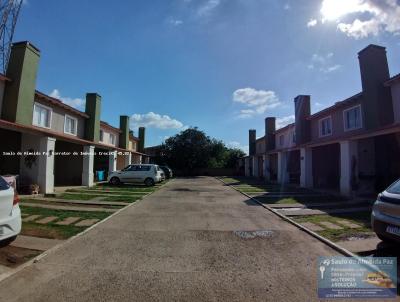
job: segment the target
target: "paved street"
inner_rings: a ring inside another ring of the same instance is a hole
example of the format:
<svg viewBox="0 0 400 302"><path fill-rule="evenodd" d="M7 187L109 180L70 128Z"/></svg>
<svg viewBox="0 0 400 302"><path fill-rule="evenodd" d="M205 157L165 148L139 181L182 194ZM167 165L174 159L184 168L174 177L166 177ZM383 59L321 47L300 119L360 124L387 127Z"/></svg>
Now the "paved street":
<svg viewBox="0 0 400 302"><path fill-rule="evenodd" d="M337 254L333 250L257 205L248 200L242 195L213 178L200 177L173 180L160 190L141 201L126 208L118 214L34 264L17 273L0 284L0 297L4 301L202 301L316 301L316 257ZM252 233L234 231L267 231L272 232L260 232L256 238L248 238Z"/></svg>

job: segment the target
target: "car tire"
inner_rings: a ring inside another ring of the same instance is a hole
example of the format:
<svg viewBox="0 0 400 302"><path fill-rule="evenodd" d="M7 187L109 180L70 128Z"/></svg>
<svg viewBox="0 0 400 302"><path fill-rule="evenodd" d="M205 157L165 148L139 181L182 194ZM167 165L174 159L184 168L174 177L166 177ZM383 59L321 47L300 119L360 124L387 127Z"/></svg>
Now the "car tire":
<svg viewBox="0 0 400 302"><path fill-rule="evenodd" d="M120 185L121 183L119 178L117 177L112 177L110 180L110 184L115 185Z"/></svg>
<svg viewBox="0 0 400 302"><path fill-rule="evenodd" d="M146 186L151 187L149 186L154 186L155 184L154 180L151 178L146 178L144 182Z"/></svg>
<svg viewBox="0 0 400 302"><path fill-rule="evenodd" d="M0 247L4 247L7 246L13 242L17 237L18 236L12 236L14 237L10 237L1 241L0 242Z"/></svg>

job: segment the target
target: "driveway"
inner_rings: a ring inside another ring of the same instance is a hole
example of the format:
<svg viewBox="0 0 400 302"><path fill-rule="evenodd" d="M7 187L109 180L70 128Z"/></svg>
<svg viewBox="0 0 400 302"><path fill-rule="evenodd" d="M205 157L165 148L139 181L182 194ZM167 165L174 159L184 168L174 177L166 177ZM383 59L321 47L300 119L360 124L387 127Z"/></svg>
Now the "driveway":
<svg viewBox="0 0 400 302"><path fill-rule="evenodd" d="M143 200L126 208L121 212L45 257L37 263L27 267L0 283L0 298L4 301L197 301L316 301L316 261L318 256L335 255L335 251L250 201L244 196L213 178L201 177L173 180L161 189ZM234 231L250 231L267 230L273 232L261 232L261 236L251 239L247 237L248 233Z"/></svg>

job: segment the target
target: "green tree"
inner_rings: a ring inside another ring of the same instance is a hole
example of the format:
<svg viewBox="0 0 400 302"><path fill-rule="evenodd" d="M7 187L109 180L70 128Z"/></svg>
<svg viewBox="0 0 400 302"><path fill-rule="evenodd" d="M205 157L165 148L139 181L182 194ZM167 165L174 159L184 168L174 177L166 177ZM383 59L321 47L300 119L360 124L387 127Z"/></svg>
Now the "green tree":
<svg viewBox="0 0 400 302"><path fill-rule="evenodd" d="M161 148L162 157L158 159L157 163L167 164L171 167L182 171L186 174L190 174L195 168L235 168L237 159L245 155L244 152L238 149L233 149L227 148L223 142L219 140L210 138L210 137L196 127L193 127L183 131L176 135L167 139Z"/></svg>

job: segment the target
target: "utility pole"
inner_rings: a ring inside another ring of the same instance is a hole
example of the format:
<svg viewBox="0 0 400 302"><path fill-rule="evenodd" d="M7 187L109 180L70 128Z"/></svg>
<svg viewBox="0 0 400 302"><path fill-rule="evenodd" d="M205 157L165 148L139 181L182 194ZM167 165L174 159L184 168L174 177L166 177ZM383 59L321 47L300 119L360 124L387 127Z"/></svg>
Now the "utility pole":
<svg viewBox="0 0 400 302"><path fill-rule="evenodd" d="M0 36L0 71L5 75L7 67L8 64L13 36L16 24L21 7L24 0L0 0Z"/></svg>

